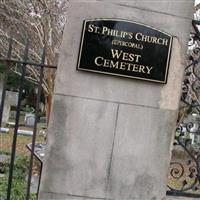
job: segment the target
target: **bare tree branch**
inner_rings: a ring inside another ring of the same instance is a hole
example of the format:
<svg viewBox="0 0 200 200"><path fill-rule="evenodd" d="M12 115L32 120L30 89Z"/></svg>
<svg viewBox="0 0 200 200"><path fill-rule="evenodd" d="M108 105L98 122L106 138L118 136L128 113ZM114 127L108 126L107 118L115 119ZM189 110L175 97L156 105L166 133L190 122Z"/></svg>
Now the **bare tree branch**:
<svg viewBox="0 0 200 200"><path fill-rule="evenodd" d="M47 43L46 63L53 65L58 56L56 51L59 49L61 42L62 35L64 26L65 16L68 0L26 0L21 1L15 0L0 0L0 56L6 56L6 50L8 47L8 41L12 33L12 35L15 45L13 53L14 58L21 59L23 58L23 53L27 36L31 42L31 47L29 51L30 59L35 62L40 62L41 60L42 49ZM50 70L45 70L45 74L43 84L43 88L46 94L48 95L52 93L53 85L52 87L54 76L55 78L54 72L48 71ZM29 78L26 79L34 82L38 82L39 72L32 66L27 66L27 73L29 74ZM20 72L15 70L14 72L20 76Z"/></svg>

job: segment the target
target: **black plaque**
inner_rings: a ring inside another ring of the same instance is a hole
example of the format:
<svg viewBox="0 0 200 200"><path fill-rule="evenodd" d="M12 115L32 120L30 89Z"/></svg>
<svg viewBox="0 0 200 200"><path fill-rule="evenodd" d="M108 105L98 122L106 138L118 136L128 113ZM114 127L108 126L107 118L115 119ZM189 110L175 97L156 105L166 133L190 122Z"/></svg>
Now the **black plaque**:
<svg viewBox="0 0 200 200"><path fill-rule="evenodd" d="M139 79L156 82L165 83L167 82L167 78L172 42L172 36L162 31L146 25L130 21L111 19L97 19L93 20L85 20L83 26L82 38L80 48L77 70L82 70L125 77Z"/></svg>

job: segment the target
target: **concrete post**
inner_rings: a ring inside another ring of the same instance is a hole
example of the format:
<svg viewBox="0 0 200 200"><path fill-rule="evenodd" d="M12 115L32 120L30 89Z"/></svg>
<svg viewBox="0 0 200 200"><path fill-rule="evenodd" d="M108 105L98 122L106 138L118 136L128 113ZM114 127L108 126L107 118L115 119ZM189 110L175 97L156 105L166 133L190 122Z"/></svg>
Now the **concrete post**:
<svg viewBox="0 0 200 200"><path fill-rule="evenodd" d="M170 159L170 148L176 121L180 95L182 78L185 64L184 59L192 16L192 1L185 0L181 1L176 0L172 1L164 0L157 1L133 0L122 1L118 0L74 0L70 3L59 62L54 97L54 104L48 134L48 145L42 177L42 183L39 200L49 200L53 199L72 200L106 199L117 200L158 200L165 199L167 176ZM84 72L76 70L80 44L83 19L108 18L123 19L143 23L169 33L173 36L173 43L167 84L161 84L138 80Z"/></svg>

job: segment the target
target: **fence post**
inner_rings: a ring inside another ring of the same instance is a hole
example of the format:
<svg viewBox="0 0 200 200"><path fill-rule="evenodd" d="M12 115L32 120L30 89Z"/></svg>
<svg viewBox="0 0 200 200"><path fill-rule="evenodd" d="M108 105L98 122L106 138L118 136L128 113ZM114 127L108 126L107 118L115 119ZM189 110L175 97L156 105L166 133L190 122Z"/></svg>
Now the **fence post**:
<svg viewBox="0 0 200 200"><path fill-rule="evenodd" d="M19 125L20 111L22 98L22 94L24 85L24 80L26 68L26 63L25 63L28 59L29 42L27 39L27 42L24 53L24 60L23 58L24 64L22 66L22 71L20 83L19 94L18 102L17 106L16 115L15 125L13 139L11 155L11 159L9 169L8 187L7 194L7 200L10 200L11 198L11 193L12 185L13 175L14 165L16 150L17 138L17 134Z"/></svg>

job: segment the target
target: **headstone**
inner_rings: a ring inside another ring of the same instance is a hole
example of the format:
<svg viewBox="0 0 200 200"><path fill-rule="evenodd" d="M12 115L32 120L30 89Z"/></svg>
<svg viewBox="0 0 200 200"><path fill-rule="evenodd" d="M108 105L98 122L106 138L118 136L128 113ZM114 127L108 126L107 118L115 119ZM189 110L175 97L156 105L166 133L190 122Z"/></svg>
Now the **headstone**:
<svg viewBox="0 0 200 200"><path fill-rule="evenodd" d="M15 122L11 122L9 120L6 124L7 127L14 128L15 126Z"/></svg>
<svg viewBox="0 0 200 200"><path fill-rule="evenodd" d="M9 133L10 128L9 130L9 128L5 128L1 127L0 130L1 133Z"/></svg>
<svg viewBox="0 0 200 200"><path fill-rule="evenodd" d="M27 136L33 136L33 131L25 130L18 129L17 134Z"/></svg>
<svg viewBox="0 0 200 200"><path fill-rule="evenodd" d="M10 109L11 111L11 106L17 106L18 96L19 95L18 92L8 91L6 91L5 99L4 102L4 106L3 115L2 122L6 123L9 121L10 111L11 113ZM0 102L1 100L2 88L3 90L2 86L0 88ZM0 80L1 84L0 82L1 85L3 84L2 81L4 80Z"/></svg>
<svg viewBox="0 0 200 200"><path fill-rule="evenodd" d="M6 123L7 121L8 123L9 118L10 108L11 108L10 104L9 99L5 99L3 111L2 122Z"/></svg>
<svg viewBox="0 0 200 200"><path fill-rule="evenodd" d="M4 107L3 111L2 122L6 123L7 122L9 118L10 106L9 99L6 97L8 97L6 94L5 99ZM1 101L3 89L3 83L4 75L0 73L0 103Z"/></svg>
<svg viewBox="0 0 200 200"><path fill-rule="evenodd" d="M25 114L25 119L24 120L25 126L32 127L34 126L35 120L35 114L30 113L26 113L28 114Z"/></svg>
<svg viewBox="0 0 200 200"><path fill-rule="evenodd" d="M122 1L118 0L84 1L73 0L70 3L59 61L54 96L54 103L50 123L48 129L48 145L44 163L39 199L44 200L58 199L67 200L87 200L91 199L114 200L165 200L168 167L170 160L171 145L177 117L186 48L192 17L192 1L185 0L181 1L171 1L163 0L159 1L129 0Z"/></svg>
<svg viewBox="0 0 200 200"><path fill-rule="evenodd" d="M9 99L10 105L13 106L17 106L18 99L19 97L19 93L18 92L10 91L6 91L6 93L7 97L5 98Z"/></svg>

